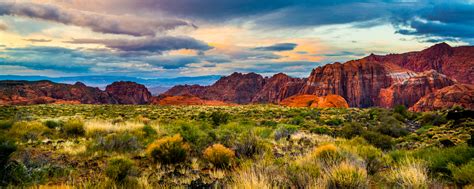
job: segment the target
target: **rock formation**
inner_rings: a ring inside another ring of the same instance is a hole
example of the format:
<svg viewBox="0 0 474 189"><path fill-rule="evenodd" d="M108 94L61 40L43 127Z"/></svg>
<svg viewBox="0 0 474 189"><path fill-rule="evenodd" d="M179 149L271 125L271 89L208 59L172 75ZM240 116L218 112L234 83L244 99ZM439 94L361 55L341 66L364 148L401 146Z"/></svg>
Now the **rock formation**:
<svg viewBox="0 0 474 189"><path fill-rule="evenodd" d="M461 106L467 109L474 110L474 85L466 84L454 84L456 85L449 86L441 89L435 92L426 95L422 98L412 107L410 109L414 111L430 111L439 109L448 108L455 106Z"/></svg>
<svg viewBox="0 0 474 189"><path fill-rule="evenodd" d="M106 92L110 94L119 104L148 104L151 100L152 95L144 85L138 84L134 82L125 81L121 81L119 82L115 82L110 85L109 84L106 88Z"/></svg>
<svg viewBox="0 0 474 189"><path fill-rule="evenodd" d="M319 97L315 95L295 95L281 101L280 105L292 107L303 107L324 108L348 108L349 106L345 99L342 97L338 95L333 95L323 96Z"/></svg>

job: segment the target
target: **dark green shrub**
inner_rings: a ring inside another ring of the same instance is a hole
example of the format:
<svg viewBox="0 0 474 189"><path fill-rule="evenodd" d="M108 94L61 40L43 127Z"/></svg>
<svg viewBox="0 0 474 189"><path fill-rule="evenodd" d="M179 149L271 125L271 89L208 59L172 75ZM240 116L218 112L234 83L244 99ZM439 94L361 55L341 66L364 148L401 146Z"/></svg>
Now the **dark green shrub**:
<svg viewBox="0 0 474 189"><path fill-rule="evenodd" d="M299 127L295 125L281 124L280 124L277 129L276 129L274 134L275 140L279 140L283 138L287 138L287 139L293 134L298 131Z"/></svg>
<svg viewBox="0 0 474 189"><path fill-rule="evenodd" d="M330 128L326 126L317 126L310 129L311 134L312 133L321 134L325 134L329 135L332 134L331 128Z"/></svg>
<svg viewBox="0 0 474 189"><path fill-rule="evenodd" d="M454 147L446 148L431 148L423 149L415 151L414 156L423 159L427 161L430 172L436 175L443 177L451 177L451 172L448 167L449 164L452 164L454 166L460 166L466 163L471 160L474 156L474 148L470 147L466 145L459 145Z"/></svg>
<svg viewBox="0 0 474 189"><path fill-rule="evenodd" d="M78 119L71 119L67 121L66 121L63 126L63 131L67 136L71 136L75 137L80 136L84 136L85 134L84 122Z"/></svg>
<svg viewBox="0 0 474 189"><path fill-rule="evenodd" d="M0 120L0 129L9 129L13 126L14 122L13 120Z"/></svg>
<svg viewBox="0 0 474 189"><path fill-rule="evenodd" d="M235 152L238 157L253 157L254 155L262 153L265 149L264 145L256 135L252 132L245 132L238 137L237 141L234 145Z"/></svg>
<svg viewBox="0 0 474 189"><path fill-rule="evenodd" d="M157 132L153 127L149 125L145 125L142 129L143 133L144 131L145 137L149 137L154 136L158 133Z"/></svg>
<svg viewBox="0 0 474 189"><path fill-rule="evenodd" d="M51 129L61 128L62 127L62 123L60 121L54 120L48 120L44 122L44 125Z"/></svg>
<svg viewBox="0 0 474 189"><path fill-rule="evenodd" d="M391 136L397 138L402 136L406 136L409 133L407 129L405 128L404 127L402 123L396 119L390 116L382 116L380 119L381 123L375 128L375 131L379 132L385 135Z"/></svg>
<svg viewBox="0 0 474 189"><path fill-rule="evenodd" d="M264 120L260 122L260 125L272 127L274 127L278 125L278 123L274 121L270 120Z"/></svg>
<svg viewBox="0 0 474 189"><path fill-rule="evenodd" d="M291 124L296 125L302 125L304 122L305 121L303 117L299 116L297 116L293 118L287 123Z"/></svg>
<svg viewBox="0 0 474 189"><path fill-rule="evenodd" d="M159 162L163 164L172 164L181 163L185 161L189 150L189 145L184 142L182 137L178 134L171 137L166 137L159 139L148 145L147 149L147 153L154 161Z"/></svg>
<svg viewBox="0 0 474 189"><path fill-rule="evenodd" d="M42 123L34 121L30 122L22 121L20 122L15 122L13 126L9 129L9 135L15 137L19 138L25 141L32 140L37 140L46 135L51 133L51 130L42 124Z"/></svg>
<svg viewBox="0 0 474 189"><path fill-rule="evenodd" d="M403 116L403 117L407 117L408 112L406 107L403 105L398 105L394 107L393 110L394 112L399 114Z"/></svg>
<svg viewBox="0 0 474 189"><path fill-rule="evenodd" d="M113 158L108 161L107 167L105 173L106 171L106 176L116 182L124 182L129 175L130 175L133 165L133 161L127 158L124 158L120 157L118 158Z"/></svg>
<svg viewBox="0 0 474 189"><path fill-rule="evenodd" d="M474 184L474 159L471 159L468 163L461 166L456 166L452 164L448 165L449 170L452 172L452 177L454 181L458 184L463 185Z"/></svg>
<svg viewBox="0 0 474 189"><path fill-rule="evenodd" d="M342 124L344 122L340 119L336 118L334 119L330 119L325 121L325 124L332 126L337 126Z"/></svg>
<svg viewBox="0 0 474 189"><path fill-rule="evenodd" d="M182 137L183 137L185 141L189 142L192 145L197 148L198 151L200 151L207 146L212 142L205 131L198 126L199 125L181 122L176 125L173 126L170 133L174 134L178 134Z"/></svg>
<svg viewBox="0 0 474 189"><path fill-rule="evenodd" d="M375 146L384 150L388 150L392 148L394 144L392 137L375 132L369 131L367 131L362 134L363 138L367 140L367 142Z"/></svg>
<svg viewBox="0 0 474 189"><path fill-rule="evenodd" d="M428 125L439 126L443 124L447 123L447 121L446 117L437 113L431 112L425 112L427 113L423 113L419 119L418 119L421 125Z"/></svg>
<svg viewBox="0 0 474 189"><path fill-rule="evenodd" d="M344 123L344 125L340 131L342 136L346 138L350 138L362 135L363 131L364 133L364 128L362 125L362 124L355 122L347 122L349 123Z"/></svg>
<svg viewBox="0 0 474 189"><path fill-rule="evenodd" d="M211 113L210 117L211 121L214 126L219 126L219 125L228 123L230 116L228 113L219 111L214 111L216 112Z"/></svg>

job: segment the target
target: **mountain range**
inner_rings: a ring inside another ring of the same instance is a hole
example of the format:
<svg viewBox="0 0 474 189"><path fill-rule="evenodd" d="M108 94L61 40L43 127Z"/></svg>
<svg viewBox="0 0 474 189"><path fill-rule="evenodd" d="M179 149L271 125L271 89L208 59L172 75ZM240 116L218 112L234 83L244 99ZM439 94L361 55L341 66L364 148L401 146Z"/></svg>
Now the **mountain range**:
<svg viewBox="0 0 474 189"><path fill-rule="evenodd" d="M389 108L398 105L403 105L417 111L423 111L448 107L457 105L474 110L474 46L452 47L445 43L440 43L421 51L399 54L377 55L372 54L364 58L343 63L338 62L318 67L312 70L307 78L293 78L281 72L270 77L264 77L255 73L236 73L222 77L212 84L208 85L176 85L158 96L152 96L145 86L152 86L153 80L138 81L131 78L126 82L114 82L103 90L86 86L80 82L73 84L61 84L48 81L15 81L9 80L0 82L0 104L72 103L109 104L164 104L182 101L188 104L193 104L191 99L199 100L199 104L206 104L207 100L213 104L227 104L272 103L278 104L286 99L300 95L313 95L318 98L330 95L337 95L343 98L333 97L327 99L344 99L350 107L368 107L377 106ZM168 79L167 83L179 83L181 79ZM217 76L199 78L208 81Z"/></svg>

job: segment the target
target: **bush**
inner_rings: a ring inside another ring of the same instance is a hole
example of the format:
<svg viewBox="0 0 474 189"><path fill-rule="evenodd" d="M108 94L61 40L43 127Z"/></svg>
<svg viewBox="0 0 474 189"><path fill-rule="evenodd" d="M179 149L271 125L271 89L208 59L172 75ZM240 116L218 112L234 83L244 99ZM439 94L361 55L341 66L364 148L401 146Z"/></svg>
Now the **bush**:
<svg viewBox="0 0 474 189"><path fill-rule="evenodd" d="M265 150L265 147L261 140L251 131L249 132L244 132L237 140L234 147L236 154L239 157L252 157L256 154L260 154L261 153Z"/></svg>
<svg viewBox="0 0 474 189"><path fill-rule="evenodd" d="M126 152L134 151L139 150L141 146L136 136L133 135L127 132L125 133L114 133L110 134L105 137L103 137L99 136L93 145L93 148L97 150L113 151Z"/></svg>
<svg viewBox="0 0 474 189"><path fill-rule="evenodd" d="M0 129L9 129L13 126L14 122L15 121L9 120L0 120Z"/></svg>
<svg viewBox="0 0 474 189"><path fill-rule="evenodd" d="M80 136L84 136L85 134L85 130L83 121L78 119L70 119L64 123L63 130L63 131L67 136L71 136L75 137Z"/></svg>
<svg viewBox="0 0 474 189"><path fill-rule="evenodd" d="M145 125L142 129L143 133L144 131L145 137L149 137L154 136L158 133L157 132L153 127L149 125Z"/></svg>
<svg viewBox="0 0 474 189"><path fill-rule="evenodd" d="M341 125L343 122L341 119L335 118L337 119L330 119L325 121L325 123L326 125L335 126Z"/></svg>
<svg viewBox="0 0 474 189"><path fill-rule="evenodd" d="M346 162L342 162L342 163L335 167L331 169L327 176L327 187L331 189L336 189L341 188L350 189L367 188L368 186L367 174L364 169L357 167Z"/></svg>
<svg viewBox="0 0 474 189"><path fill-rule="evenodd" d="M392 137L375 132L367 131L363 133L363 138L367 140L367 142L368 142L373 145L384 150L388 150L392 148L394 144Z"/></svg>
<svg viewBox="0 0 474 189"><path fill-rule="evenodd" d="M448 148L431 148L419 150L414 153L414 156L423 159L427 161L430 172L442 177L451 177L451 172L448 167L448 165L452 164L452 166L460 166L469 162L474 156L474 148L470 147L466 145L459 145L454 147Z"/></svg>
<svg viewBox="0 0 474 189"><path fill-rule="evenodd" d="M410 159L406 159L399 164L393 167L389 172L384 175L387 182L391 187L398 188L410 188L417 189L428 188L429 182L428 172L425 166L421 163Z"/></svg>
<svg viewBox="0 0 474 189"><path fill-rule="evenodd" d="M235 157L235 153L233 150L229 149L224 146L220 144L215 144L205 149L203 153L205 159L217 167L222 168L230 167L232 162Z"/></svg>
<svg viewBox="0 0 474 189"><path fill-rule="evenodd" d="M163 164L171 164L180 163L185 161L189 149L189 145L184 142L182 137L178 134L171 137L166 137L156 140L152 143L148 145L147 149L147 153L155 162L159 162Z"/></svg>
<svg viewBox="0 0 474 189"><path fill-rule="evenodd" d="M408 112L406 107L403 105L398 105L396 106L395 106L393 110L394 112L399 114L403 116L403 117L407 117Z"/></svg>
<svg viewBox="0 0 474 189"><path fill-rule="evenodd" d="M471 159L467 164L460 166L459 167L452 164L448 165L449 170L452 172L452 177L454 181L458 184L463 185L474 184L474 159Z"/></svg>
<svg viewBox="0 0 474 189"><path fill-rule="evenodd" d="M29 140L36 140L45 135L51 133L50 129L43 125L42 123L38 122L30 122L22 121L20 122L16 122L9 130L9 134L12 136L17 137L21 139L26 141Z"/></svg>
<svg viewBox="0 0 474 189"><path fill-rule="evenodd" d="M368 174L372 175L376 173L388 164L389 159L388 161L387 155L386 157L381 150L375 147L368 145L358 145L357 148L357 154L363 159L366 164L366 169L368 173Z"/></svg>
<svg viewBox="0 0 474 189"><path fill-rule="evenodd" d="M298 131L298 129L299 127L295 125L281 124L280 124L277 129L276 129L274 134L275 140L280 140L282 138L287 138L287 139L293 134Z"/></svg>
<svg viewBox="0 0 474 189"><path fill-rule="evenodd" d="M306 188L309 186L314 185L317 181L318 177L321 175L321 171L320 167L317 163L299 160L297 160L297 161L289 163L285 171L287 179L291 182L292 186L294 186L297 188Z"/></svg>
<svg viewBox="0 0 474 189"><path fill-rule="evenodd" d="M61 128L62 124L60 121L52 120L48 120L44 122L44 125L51 129Z"/></svg>
<svg viewBox="0 0 474 189"><path fill-rule="evenodd" d="M337 147L332 144L327 144L318 147L312 152L311 156L317 160L325 165L334 165L342 161L343 160L343 156L342 155L339 151Z"/></svg>
<svg viewBox="0 0 474 189"><path fill-rule="evenodd" d="M297 116L293 118L287 123L291 124L296 125L302 125L305 121L305 119L304 118L300 116Z"/></svg>
<svg viewBox="0 0 474 189"><path fill-rule="evenodd" d="M332 134L332 131L330 127L326 126L317 126L310 129L311 134L312 133L319 134L325 134L329 135Z"/></svg>
<svg viewBox="0 0 474 189"><path fill-rule="evenodd" d="M113 158L108 161L107 167L105 172L107 177L115 181L116 182L124 182L129 175L130 175L133 165L133 163L131 159L125 158L120 157L118 158Z"/></svg>
<svg viewBox="0 0 474 189"><path fill-rule="evenodd" d="M382 134L398 138L398 137L405 136L409 133L407 129L403 127L402 123L393 117L387 116L380 118L381 123L375 128L376 131L382 133Z"/></svg>
<svg viewBox="0 0 474 189"><path fill-rule="evenodd" d="M185 123L180 122L176 125L173 125L173 127L171 133L176 134L178 134L184 138L184 140L188 142L199 150L199 151L206 147L210 142L207 133L202 130L199 126L195 124Z"/></svg>
<svg viewBox="0 0 474 189"><path fill-rule="evenodd" d="M15 152L17 148L15 142L9 139L4 136L0 135L0 169L2 169L6 164L9 159L10 155L14 152Z"/></svg>
<svg viewBox="0 0 474 189"><path fill-rule="evenodd" d="M219 125L228 123L230 115L230 114L224 112L218 111L214 111L216 112L211 113L210 117L211 121L214 126L219 126Z"/></svg>
<svg viewBox="0 0 474 189"><path fill-rule="evenodd" d="M341 135L344 137L349 139L353 137L359 136L363 133L364 129L362 125L362 124L355 122L348 122L350 123L345 123L341 130Z"/></svg>

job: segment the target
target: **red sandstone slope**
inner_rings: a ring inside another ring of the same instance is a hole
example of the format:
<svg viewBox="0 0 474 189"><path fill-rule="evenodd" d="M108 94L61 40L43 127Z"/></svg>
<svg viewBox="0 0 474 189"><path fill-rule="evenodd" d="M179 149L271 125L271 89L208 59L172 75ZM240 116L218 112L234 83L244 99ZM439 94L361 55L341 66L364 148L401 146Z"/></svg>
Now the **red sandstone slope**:
<svg viewBox="0 0 474 189"><path fill-rule="evenodd" d="M392 54L380 56L381 55L373 55L363 58L368 61L384 63L390 63L395 64L407 69L417 72L427 71L432 69L449 77L457 80L458 82L463 83L474 84L474 46L470 46L452 47L445 43L440 43L419 52L411 52L400 54Z"/></svg>
<svg viewBox="0 0 474 189"><path fill-rule="evenodd" d="M78 82L74 85L54 83L50 81L0 81L0 104L7 105L22 105L33 104L56 103L71 103L94 104L117 104L116 100L112 98L109 94L97 88L88 87L82 83Z"/></svg>
<svg viewBox="0 0 474 189"><path fill-rule="evenodd" d="M467 109L474 110L474 85L466 84L458 84L450 86L441 89L433 93L428 94L421 99L412 107L409 109L416 111L428 111L440 109L447 108L454 106L461 106Z"/></svg>
<svg viewBox="0 0 474 189"><path fill-rule="evenodd" d="M292 107L303 107L324 108L348 108L349 106L345 99L342 97L338 95L331 95L319 97L315 95L295 95L290 97L289 97L281 101L280 105Z"/></svg>
<svg viewBox="0 0 474 189"><path fill-rule="evenodd" d="M260 91L256 93L251 102L258 103L277 103L284 99L297 93L300 89L304 83L303 79L289 77L288 75L282 73L278 73L267 79L264 85Z"/></svg>
<svg viewBox="0 0 474 189"><path fill-rule="evenodd" d="M144 85L138 84L134 82L131 82L122 81L118 82L115 82L110 85L109 84L106 88L106 92L110 94L112 98L116 99L119 104L147 104L152 101L151 100L152 95Z"/></svg>

